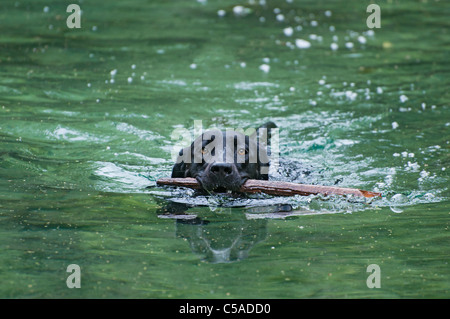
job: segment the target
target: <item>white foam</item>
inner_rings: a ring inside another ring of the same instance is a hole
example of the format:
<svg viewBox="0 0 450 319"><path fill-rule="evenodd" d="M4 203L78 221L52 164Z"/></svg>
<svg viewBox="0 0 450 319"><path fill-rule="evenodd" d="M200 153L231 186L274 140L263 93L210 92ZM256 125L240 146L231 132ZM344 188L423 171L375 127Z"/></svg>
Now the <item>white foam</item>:
<svg viewBox="0 0 450 319"><path fill-rule="evenodd" d="M134 191L140 192L144 192L145 188L151 184L151 183L147 178L139 176L139 174L125 169L113 163L107 162L99 162L94 162L95 168L94 174L103 178L103 181L97 181L96 188L102 191L108 191L124 193L128 193Z"/></svg>
<svg viewBox="0 0 450 319"><path fill-rule="evenodd" d="M266 82L241 82L234 84L234 86L235 89L247 90L252 90L259 87L278 87L279 85L274 83Z"/></svg>
<svg viewBox="0 0 450 319"><path fill-rule="evenodd" d="M52 131L46 131L47 135L50 136L59 140L64 140L72 142L83 141L96 141L94 142L102 141L106 141L99 138L92 136L88 133L86 132L82 132L72 129L63 127L59 125Z"/></svg>

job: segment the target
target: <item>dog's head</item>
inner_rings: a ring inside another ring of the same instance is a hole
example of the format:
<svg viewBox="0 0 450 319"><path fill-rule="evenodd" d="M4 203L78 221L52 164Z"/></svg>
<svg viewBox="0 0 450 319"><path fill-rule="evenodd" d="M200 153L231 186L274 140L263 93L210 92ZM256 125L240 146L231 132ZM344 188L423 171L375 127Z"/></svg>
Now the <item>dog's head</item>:
<svg viewBox="0 0 450 319"><path fill-rule="evenodd" d="M177 163L173 168L172 177L191 177L196 178L204 190L211 192L215 192L238 191L247 179L255 179L268 180L269 157L266 145L258 141L257 134L245 135L239 132L230 130L224 131L212 130L206 132L201 135L188 147L181 150L177 159Z"/></svg>

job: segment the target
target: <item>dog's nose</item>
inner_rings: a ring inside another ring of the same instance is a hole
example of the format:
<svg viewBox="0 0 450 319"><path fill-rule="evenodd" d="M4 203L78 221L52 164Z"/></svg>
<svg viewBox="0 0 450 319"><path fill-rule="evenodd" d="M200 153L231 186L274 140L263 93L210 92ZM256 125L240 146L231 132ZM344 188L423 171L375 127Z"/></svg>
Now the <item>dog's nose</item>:
<svg viewBox="0 0 450 319"><path fill-rule="evenodd" d="M232 167L232 165L228 163L215 163L210 167L211 172L217 175L219 175L226 176L231 174L233 170Z"/></svg>

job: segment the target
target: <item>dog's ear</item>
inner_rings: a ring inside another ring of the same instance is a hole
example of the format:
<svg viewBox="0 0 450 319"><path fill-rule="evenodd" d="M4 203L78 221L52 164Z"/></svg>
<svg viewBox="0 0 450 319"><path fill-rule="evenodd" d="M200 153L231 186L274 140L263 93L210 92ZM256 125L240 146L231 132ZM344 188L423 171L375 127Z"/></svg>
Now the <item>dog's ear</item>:
<svg viewBox="0 0 450 319"><path fill-rule="evenodd" d="M270 121L258 127L254 133L250 135L250 138L256 138L257 142L267 147L270 147L270 142L272 134L272 129L277 128L276 124Z"/></svg>
<svg viewBox="0 0 450 319"><path fill-rule="evenodd" d="M273 122L269 121L259 127L256 132L258 151L258 156L260 156L259 160L261 161L259 166L259 179L264 180L269 180L269 169L270 163L269 161L271 157L272 153L271 147L272 129L276 129L277 125ZM262 152L259 151L259 148L264 148L264 151Z"/></svg>
<svg viewBox="0 0 450 319"><path fill-rule="evenodd" d="M182 160L184 149L181 149L178 156L177 161L173 168L171 177L174 178L183 178L187 177L186 174L186 170L187 168L185 162Z"/></svg>
<svg viewBox="0 0 450 319"><path fill-rule="evenodd" d="M258 127L258 129L261 128L267 128L269 130L275 128L277 128L277 126L274 122L270 121L269 121L264 124Z"/></svg>

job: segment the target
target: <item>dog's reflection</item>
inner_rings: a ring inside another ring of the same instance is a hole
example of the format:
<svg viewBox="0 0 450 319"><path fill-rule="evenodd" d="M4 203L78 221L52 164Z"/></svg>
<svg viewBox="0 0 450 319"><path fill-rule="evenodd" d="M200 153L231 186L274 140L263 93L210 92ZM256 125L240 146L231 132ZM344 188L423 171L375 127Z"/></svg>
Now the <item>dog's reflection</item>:
<svg viewBox="0 0 450 319"><path fill-rule="evenodd" d="M248 216L254 216L253 212L261 213L262 207L252 208L228 208L218 207L213 210L209 207L195 207L176 214L168 213L158 215L161 218L175 218L176 232L177 237L182 238L188 242L193 252L198 255L205 261L213 263L227 263L239 261L247 258L252 248L267 237L267 219L253 218ZM287 211L292 209L290 205L277 205L264 208L265 212L272 213Z"/></svg>
<svg viewBox="0 0 450 319"><path fill-rule="evenodd" d="M230 222L212 221L204 221L197 217L197 218L189 220L182 220L178 219L176 225L176 235L187 240L193 252L201 256L206 261L214 263L222 263L238 261L247 258L250 251L257 243L265 239L267 234L267 220L243 220Z"/></svg>

